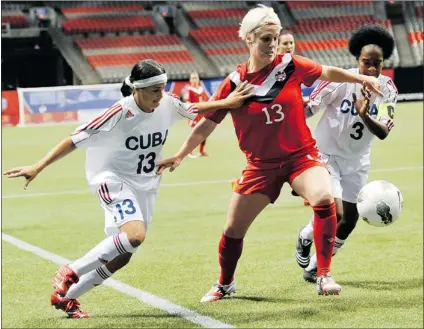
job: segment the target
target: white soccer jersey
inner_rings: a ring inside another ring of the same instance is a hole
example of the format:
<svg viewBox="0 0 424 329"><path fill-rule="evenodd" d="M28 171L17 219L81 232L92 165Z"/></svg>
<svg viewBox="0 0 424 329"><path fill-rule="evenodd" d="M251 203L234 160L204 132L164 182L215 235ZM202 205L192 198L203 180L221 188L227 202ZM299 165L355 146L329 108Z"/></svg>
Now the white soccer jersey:
<svg viewBox="0 0 424 329"><path fill-rule="evenodd" d="M361 91L361 85L353 83L332 83L322 81L311 94L309 105L311 112L314 114L321 110L325 110L315 130L314 136L317 142L317 145L321 152L330 155L336 155L348 159L356 158L370 154L371 143L375 136L367 128L354 107L352 94L356 93L358 99L363 98ZM379 79L382 87L383 97L373 93L371 97L369 114L374 118L386 124L390 130L394 125L393 117L397 99L397 90L392 80L388 76L380 75ZM360 69L357 68L348 70L353 72L358 73Z"/></svg>
<svg viewBox="0 0 424 329"><path fill-rule="evenodd" d="M165 93L158 107L151 113L144 112L138 108L132 95L124 98L116 103L110 108L104 111L91 121L78 127L72 135L73 143L80 148L86 148L86 177L89 184L102 183L97 181L102 180L107 173L112 173L120 178L129 185L137 189L149 190L159 188L160 176L156 175L155 170L156 162L160 160L163 146L168 136L168 128L179 119L194 119L198 113L192 113L193 105L181 103L176 96Z"/></svg>

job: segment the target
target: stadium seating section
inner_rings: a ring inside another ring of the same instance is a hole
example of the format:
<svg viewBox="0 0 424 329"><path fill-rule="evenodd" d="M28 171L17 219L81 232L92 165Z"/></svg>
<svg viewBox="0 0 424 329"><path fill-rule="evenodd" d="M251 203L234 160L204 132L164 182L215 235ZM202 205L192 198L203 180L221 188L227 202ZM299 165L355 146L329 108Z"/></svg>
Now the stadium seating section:
<svg viewBox="0 0 424 329"><path fill-rule="evenodd" d="M297 41L296 46L297 50L304 56L313 58L323 64L340 66L346 68L355 66L355 60L349 53L347 48L348 40L354 30L365 24L380 24L392 31L390 20L378 20L373 1L348 1L344 2L326 1L320 1L316 2L310 1L300 2L288 1L287 6L296 21L295 27L289 27L294 33ZM397 66L400 58L396 49L393 55L385 64L387 66Z"/></svg>
<svg viewBox="0 0 424 329"><path fill-rule="evenodd" d="M202 50L205 55L212 61L219 70L222 76L234 70L235 66L248 58L248 51L246 45L238 36L239 24L249 8L245 2L216 2L210 6L206 6L203 3L190 2L182 4L188 16L198 29L191 30L189 34Z"/></svg>
<svg viewBox="0 0 424 329"><path fill-rule="evenodd" d="M91 66L98 72L103 82L120 82L129 72L134 63L145 58L152 58L162 63L172 79L185 79L195 69L202 75L206 70L195 59L195 54L188 49L182 39L175 35L157 34L157 22L151 10L139 2L101 1L71 1L67 2L51 1L52 6L60 7L62 29L75 43ZM325 64L329 64L347 68L355 66L355 60L349 53L347 48L348 40L354 30L366 23L380 24L392 31L392 26L385 13L384 6L378 8L375 1L290 1L273 3L284 25L296 36L296 52ZM235 66L248 58L248 50L245 44L238 36L239 23L247 12L256 3L243 1L213 2L181 2L182 10L190 26L189 37L208 60L213 63L221 76L233 71ZM423 63L423 1L403 2L405 22L408 37L415 63L419 65ZM28 20L20 6L8 2L7 6L2 6L2 23L7 23L13 28L28 27ZM384 64L389 67L399 66L399 54L396 48L393 56Z"/></svg>
<svg viewBox="0 0 424 329"><path fill-rule="evenodd" d="M27 18L22 11L17 9L18 10L2 10L1 15L1 20L2 24L6 24L8 23L13 28L24 28L28 26L28 22Z"/></svg>
<svg viewBox="0 0 424 329"><path fill-rule="evenodd" d="M417 64L423 64L423 39L424 35L423 20L423 15L424 9L423 2L416 1L416 2L405 3L405 23L408 33L408 40L411 45L414 58Z"/></svg>
<svg viewBox="0 0 424 329"><path fill-rule="evenodd" d="M122 81L129 73L134 64L142 59L151 58L161 63L167 71L170 78L175 79L186 78L194 69L203 74L203 68L195 62L191 54L179 38L174 35L155 35L156 25L150 12L146 12L142 5L122 2L110 5L84 6L75 6L61 9L62 13L67 19L62 25L64 32L74 36L75 43L83 53L89 63L99 74L104 83Z"/></svg>

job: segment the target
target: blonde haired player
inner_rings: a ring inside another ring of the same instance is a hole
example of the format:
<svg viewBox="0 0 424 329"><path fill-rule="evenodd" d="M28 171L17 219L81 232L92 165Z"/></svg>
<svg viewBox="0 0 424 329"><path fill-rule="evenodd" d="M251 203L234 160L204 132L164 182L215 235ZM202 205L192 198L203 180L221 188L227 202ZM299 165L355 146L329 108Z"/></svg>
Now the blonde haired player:
<svg viewBox="0 0 424 329"><path fill-rule="evenodd" d="M71 318L84 318L89 317L88 313L80 309L78 297L102 283L114 273L126 265L145 239L148 228L152 220L154 206L161 178L155 171L156 162L161 158L162 148L168 137L168 128L179 119L195 119L198 112L213 111L220 108L237 107L247 98L251 96L246 83L242 83L226 100L188 105L181 103L177 97L164 92L167 76L163 67L154 60L143 60L134 66L130 75L125 80L121 89L124 98L87 123L78 127L71 136L66 138L42 159L32 166L20 167L9 170L4 173L8 178L21 177L26 178L25 187L46 167L78 148L86 148L86 178L91 191L98 197L105 214L105 232L108 237L99 243L85 255L70 264L62 266L56 272L53 282L54 291L50 300L52 305L65 312Z"/></svg>
<svg viewBox="0 0 424 329"><path fill-rule="evenodd" d="M283 54L287 53L294 54L295 50L295 42L293 34L288 31L284 30L280 34L278 42L277 54ZM236 186L239 179L235 179L231 181L232 189L234 190ZM309 205L309 203L305 198L304 200L304 204L305 206ZM292 191L293 195L298 196L294 191Z"/></svg>
<svg viewBox="0 0 424 329"><path fill-rule="evenodd" d="M379 93L380 83L376 78L362 75L330 66L325 66L303 57L289 54L277 54L278 41L281 29L281 25L278 17L272 8L260 6L249 11L242 20L239 35L249 49L249 59L235 68L223 81L215 93L213 99L225 99L241 81L246 81L254 86L253 90L254 96L248 99L237 109L223 109L207 115L198 123L175 156L158 163L158 173L168 168L172 171L181 164L184 158L208 136L212 133L219 123L230 113L240 148L246 158L246 165L232 195L225 225L219 244L219 263L221 272L217 282L202 298L201 302L210 302L219 300L236 291L236 286L234 277L238 261L242 253L244 238L249 228L255 219L269 203L274 203L278 198L284 183L289 183L298 194L309 200L315 215L314 227L316 232L315 244L318 251L318 266L319 278L316 285L317 293L321 295L330 295L339 294L341 288L329 274L336 227L336 214L334 200L331 193L331 179L326 167L321 161L310 131L306 123L300 84L310 86L318 79L334 82L348 82L364 84L374 91Z"/></svg>
<svg viewBox="0 0 424 329"><path fill-rule="evenodd" d="M348 71L378 78L382 87L383 96L369 94L366 88L360 88L359 84L321 82L311 94L310 101L305 110L305 115L309 117L322 110L323 114L315 130L315 137L323 159L326 163L331 176L333 195L335 199L338 221L333 256L342 247L346 239L354 229L358 220L359 216L356 206L358 193L367 182L370 165L371 142L377 137L382 140L386 138L394 125L394 111L397 100L397 90L391 78L382 74L383 61L392 55L394 47L394 40L392 36L385 28L374 25L366 25L357 30L352 36L349 42L349 50L356 58L358 62L358 67ZM297 242L295 255L298 263L304 269L304 280L312 282L316 282L317 264L315 254L310 260L310 253L313 237L313 217L307 226L300 230ZM361 98L365 98L365 105Z"/></svg>

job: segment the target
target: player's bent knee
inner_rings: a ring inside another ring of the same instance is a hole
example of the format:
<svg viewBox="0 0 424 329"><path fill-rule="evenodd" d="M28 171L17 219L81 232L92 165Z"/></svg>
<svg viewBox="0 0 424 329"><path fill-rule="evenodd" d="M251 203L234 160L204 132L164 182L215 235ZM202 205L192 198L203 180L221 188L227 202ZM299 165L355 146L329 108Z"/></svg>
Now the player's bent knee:
<svg viewBox="0 0 424 329"><path fill-rule="evenodd" d="M144 242L145 238L145 232L143 231L137 231L135 232L131 232L129 235L127 232L129 242L132 246L132 247L136 248L142 244Z"/></svg>
<svg viewBox="0 0 424 329"><path fill-rule="evenodd" d="M313 197L309 199L311 206L324 206L332 204L334 201L334 199L330 191L323 191L322 192L316 193Z"/></svg>
<svg viewBox="0 0 424 329"><path fill-rule="evenodd" d="M142 244L144 242L145 238L145 234L143 233L137 233L129 239L130 242L133 247L136 248Z"/></svg>
<svg viewBox="0 0 424 329"><path fill-rule="evenodd" d="M129 222L121 226L121 231L126 233L129 241L132 247L135 248L139 247L144 241L146 236L145 225L144 227L144 222L140 220L133 221Z"/></svg>

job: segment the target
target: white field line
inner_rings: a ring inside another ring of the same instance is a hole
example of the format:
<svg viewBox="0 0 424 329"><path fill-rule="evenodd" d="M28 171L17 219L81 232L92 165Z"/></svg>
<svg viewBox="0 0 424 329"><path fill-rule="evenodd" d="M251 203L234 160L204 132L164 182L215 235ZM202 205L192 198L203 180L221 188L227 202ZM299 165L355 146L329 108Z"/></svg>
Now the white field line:
<svg viewBox="0 0 424 329"><path fill-rule="evenodd" d="M111 278L102 283L111 288L129 296L134 297L146 304L164 311L170 314L179 316L193 323L205 328L236 328L233 326L228 324L200 314L196 312L173 303L167 300L136 288L120 281ZM43 249L4 233L2 233L2 240L6 241L21 249L32 253L42 258L57 264L66 264L72 262L67 259Z"/></svg>
<svg viewBox="0 0 424 329"><path fill-rule="evenodd" d="M29 198L35 197L52 196L62 195L79 194L87 194L91 192L87 189L83 189L79 190L58 191L54 192L34 193L17 194L7 195L2 196L2 199ZM228 179L224 180L215 180L203 181L183 182L177 183L161 184L161 188L165 188L187 186L203 185L214 184L228 183L232 181L232 179ZM423 166L411 166L407 167L386 168L371 170L370 173L390 172L407 171L418 170L423 169Z"/></svg>

